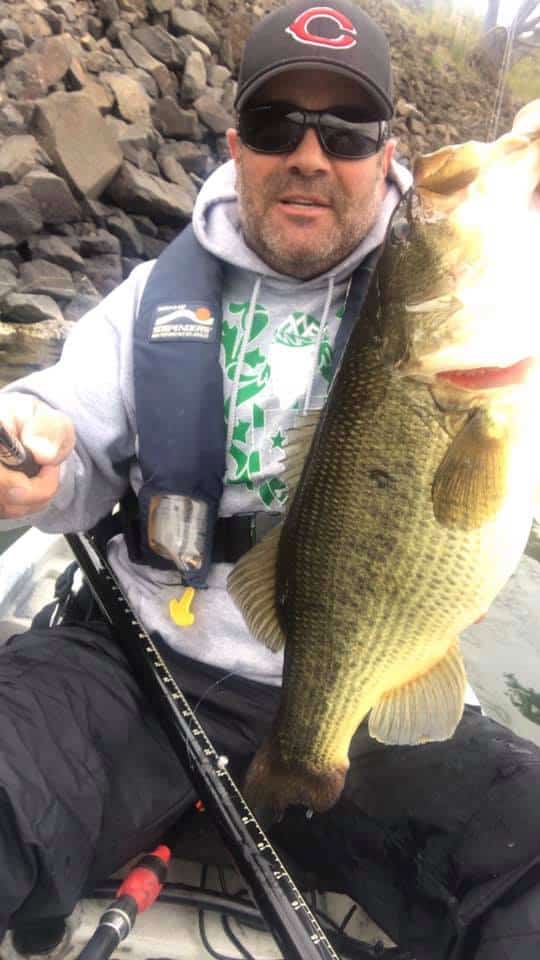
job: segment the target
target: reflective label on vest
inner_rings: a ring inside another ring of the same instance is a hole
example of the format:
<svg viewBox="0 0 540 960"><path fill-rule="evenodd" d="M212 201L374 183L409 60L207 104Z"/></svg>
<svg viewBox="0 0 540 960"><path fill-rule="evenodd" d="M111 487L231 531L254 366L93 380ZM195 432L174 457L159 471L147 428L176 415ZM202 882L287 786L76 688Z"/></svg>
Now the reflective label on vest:
<svg viewBox="0 0 540 960"><path fill-rule="evenodd" d="M154 313L150 341L171 340L196 341L214 342L216 334L216 323L214 315L208 307L199 303L189 302L190 303L158 305Z"/></svg>

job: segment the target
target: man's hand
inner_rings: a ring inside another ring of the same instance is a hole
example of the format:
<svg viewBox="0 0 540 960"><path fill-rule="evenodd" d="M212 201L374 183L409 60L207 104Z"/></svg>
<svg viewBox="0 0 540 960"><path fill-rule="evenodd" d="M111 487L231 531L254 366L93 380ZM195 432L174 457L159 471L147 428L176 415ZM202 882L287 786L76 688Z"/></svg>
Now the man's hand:
<svg viewBox="0 0 540 960"><path fill-rule="evenodd" d="M17 518L38 512L45 508L58 489L60 465L69 455L75 443L75 432L72 422L66 415L51 408L41 401L29 396L4 394L0 398L0 422L12 436L20 440L31 452L41 468L35 477L29 478L19 471L8 469L0 463L0 518Z"/></svg>

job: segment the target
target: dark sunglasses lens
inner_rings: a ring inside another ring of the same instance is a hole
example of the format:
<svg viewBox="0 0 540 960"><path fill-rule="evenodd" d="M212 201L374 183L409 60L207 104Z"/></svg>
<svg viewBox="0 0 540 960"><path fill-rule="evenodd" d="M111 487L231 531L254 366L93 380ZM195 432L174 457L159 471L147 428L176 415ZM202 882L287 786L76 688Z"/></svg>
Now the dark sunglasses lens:
<svg viewBox="0 0 540 960"><path fill-rule="evenodd" d="M298 116L299 123L292 118L290 109L282 108L278 106L262 106L246 110L241 112L239 120L239 131L241 139L247 146L256 151L272 153L293 150L299 143L303 133L302 116Z"/></svg>
<svg viewBox="0 0 540 960"><path fill-rule="evenodd" d="M361 159L372 155L377 152L380 145L380 122L357 122L329 113L321 114L319 126L320 134L323 145L329 154L346 159Z"/></svg>

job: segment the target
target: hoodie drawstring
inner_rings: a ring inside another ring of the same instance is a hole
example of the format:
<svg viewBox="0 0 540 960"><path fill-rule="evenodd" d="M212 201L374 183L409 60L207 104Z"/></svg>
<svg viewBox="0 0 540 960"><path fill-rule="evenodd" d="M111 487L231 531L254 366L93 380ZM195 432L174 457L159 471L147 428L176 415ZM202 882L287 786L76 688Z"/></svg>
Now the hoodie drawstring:
<svg viewBox="0 0 540 960"><path fill-rule="evenodd" d="M334 277L330 276L328 282L328 287L327 294L315 345L315 351L311 374L304 401L303 414L306 414L309 410L314 382L319 363L319 355L321 342L324 334L328 326L328 316L333 295L334 289Z"/></svg>

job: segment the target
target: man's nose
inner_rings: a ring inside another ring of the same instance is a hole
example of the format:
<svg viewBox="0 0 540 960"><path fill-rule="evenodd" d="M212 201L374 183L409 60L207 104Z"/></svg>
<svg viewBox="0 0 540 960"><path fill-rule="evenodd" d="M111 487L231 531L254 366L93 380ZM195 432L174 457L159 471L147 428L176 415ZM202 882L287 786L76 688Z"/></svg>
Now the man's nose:
<svg viewBox="0 0 540 960"><path fill-rule="evenodd" d="M286 164L289 170L296 170L306 176L329 170L331 165L330 161L330 157L326 154L321 145L316 131L312 128L308 128L298 146L295 150L286 156Z"/></svg>

